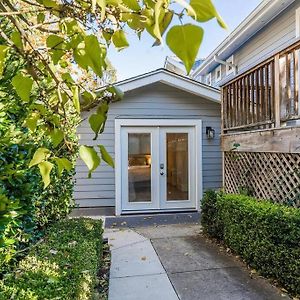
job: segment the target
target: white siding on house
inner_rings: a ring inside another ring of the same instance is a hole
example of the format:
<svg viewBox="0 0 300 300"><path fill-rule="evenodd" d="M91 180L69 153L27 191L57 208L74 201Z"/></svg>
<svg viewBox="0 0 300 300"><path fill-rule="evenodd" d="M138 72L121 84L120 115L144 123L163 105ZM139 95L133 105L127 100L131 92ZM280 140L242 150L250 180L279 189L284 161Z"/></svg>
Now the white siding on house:
<svg viewBox="0 0 300 300"><path fill-rule="evenodd" d="M238 67L238 75L250 69L288 46L297 40L296 33L296 18L297 20L296 12L300 7L300 1L294 1L296 2L289 7L257 33L246 43L239 48L236 52L232 53L234 56L234 62ZM225 66L222 66L222 81L216 82L214 76L212 79L212 86L219 86L234 78L235 74L226 75L226 70ZM213 75L215 73L215 69L212 72Z"/></svg>
<svg viewBox="0 0 300 300"><path fill-rule="evenodd" d="M100 135L97 141L92 140L94 135L89 127L88 118L91 112L84 116L84 120L78 130L80 137L80 143L84 144L93 145L103 144L114 158L114 118L184 118L201 119L203 122L203 130L202 134L203 142L203 185L204 189L215 188L221 187L222 177L221 166L222 168L219 134L220 136L220 105L213 102L160 83L156 83L127 93L122 101L111 104L107 122L104 133ZM82 207L107 206L115 206L115 178L114 170L104 163L93 173L91 179L87 179L87 168L83 162L79 159L76 169L76 184L74 196L78 205ZM207 126L212 126L216 131L216 137L212 140L207 140L205 131Z"/></svg>

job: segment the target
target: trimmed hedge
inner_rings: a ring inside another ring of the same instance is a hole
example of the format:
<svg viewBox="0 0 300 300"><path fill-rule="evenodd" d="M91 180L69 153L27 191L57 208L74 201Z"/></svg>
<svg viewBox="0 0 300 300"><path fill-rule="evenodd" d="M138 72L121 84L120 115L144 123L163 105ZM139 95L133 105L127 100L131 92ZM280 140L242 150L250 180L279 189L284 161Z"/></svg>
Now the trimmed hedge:
<svg viewBox="0 0 300 300"><path fill-rule="evenodd" d="M234 251L242 256L249 265L257 270L263 275L274 279L292 293L298 295L300 294L300 210L273 203L268 201L260 201L254 198L246 196L218 193L210 191L205 196L202 203L202 217L201 222L205 232L218 239L222 240Z"/></svg>
<svg viewBox="0 0 300 300"><path fill-rule="evenodd" d="M44 239L30 250L28 255L24 259L19 262L18 266L13 273L6 274L4 278L0 281L0 299L20 299L24 300L51 299L77 299L79 300L92 299L95 292L95 287L97 283L97 273L101 265L102 249L102 222L89 219L80 218L60 221L48 229L47 233Z"/></svg>

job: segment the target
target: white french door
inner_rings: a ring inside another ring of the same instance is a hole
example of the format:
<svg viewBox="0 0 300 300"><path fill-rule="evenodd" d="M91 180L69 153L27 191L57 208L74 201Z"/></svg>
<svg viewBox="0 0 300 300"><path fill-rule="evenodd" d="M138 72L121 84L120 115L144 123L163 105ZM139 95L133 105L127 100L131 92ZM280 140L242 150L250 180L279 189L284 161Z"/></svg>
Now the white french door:
<svg viewBox="0 0 300 300"><path fill-rule="evenodd" d="M189 126L182 127L172 126L141 126L137 127L129 126L123 126L120 133L121 163L121 206L122 211L168 210L189 209L195 209L196 207L196 142L196 134L195 127Z"/></svg>
<svg viewBox="0 0 300 300"><path fill-rule="evenodd" d="M196 170L195 135L195 129L190 127L183 128L171 127L162 127L159 131L159 138L160 142L159 147L159 159L160 179L159 183L160 207L162 209L195 208L196 204L196 178L195 174Z"/></svg>

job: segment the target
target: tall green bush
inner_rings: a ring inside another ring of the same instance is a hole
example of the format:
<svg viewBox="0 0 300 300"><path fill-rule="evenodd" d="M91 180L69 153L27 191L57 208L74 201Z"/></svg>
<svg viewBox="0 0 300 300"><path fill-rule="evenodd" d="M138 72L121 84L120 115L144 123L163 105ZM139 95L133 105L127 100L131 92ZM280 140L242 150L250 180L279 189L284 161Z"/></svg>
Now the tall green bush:
<svg viewBox="0 0 300 300"><path fill-rule="evenodd" d="M300 295L300 210L295 208L288 207L267 201L260 201L254 198L242 195L236 195L217 193L210 193L206 195L207 199L203 204L202 217L202 225L207 233L219 239L223 239L226 245L242 256L249 265L256 269L263 275L272 278L276 280L292 293ZM208 204L216 209L207 209Z"/></svg>
<svg viewBox="0 0 300 300"><path fill-rule="evenodd" d="M73 205L72 195L74 186L73 177L74 169L72 168L68 173L65 169L60 177L57 168L52 170L52 180L50 186L44 190L39 169L36 167L28 168L31 159L36 150L41 147L46 147L54 150L51 141L43 135L41 131L32 132L24 126L25 119L30 105L24 106L24 103L14 91L10 80L17 74L23 63L15 58L13 54L9 57L10 63L5 70L3 75L0 79L0 269L3 270L5 265L32 241L40 236L43 230L46 225L67 215ZM69 135L74 137L74 144L72 149L67 149L63 147L55 150L58 154L64 154L67 150L70 161L75 162L76 154L76 148L75 131Z"/></svg>

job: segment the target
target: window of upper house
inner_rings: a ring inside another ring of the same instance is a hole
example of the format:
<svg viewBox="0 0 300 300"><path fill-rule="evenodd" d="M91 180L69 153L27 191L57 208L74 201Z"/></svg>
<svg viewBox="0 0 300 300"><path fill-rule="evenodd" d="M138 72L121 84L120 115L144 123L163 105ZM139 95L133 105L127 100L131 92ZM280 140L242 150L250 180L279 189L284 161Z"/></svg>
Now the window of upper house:
<svg viewBox="0 0 300 300"><path fill-rule="evenodd" d="M226 65L226 75L229 75L233 73L234 72L234 68L232 66L228 65ZM232 56L230 57L225 61L228 63L234 64L234 57Z"/></svg>
<svg viewBox="0 0 300 300"><path fill-rule="evenodd" d="M206 83L207 85L211 85L212 84L211 79L211 73L209 73L206 77Z"/></svg>
<svg viewBox="0 0 300 300"><path fill-rule="evenodd" d="M215 81L217 82L221 80L222 76L222 72L221 65L219 66L215 69Z"/></svg>
<svg viewBox="0 0 300 300"><path fill-rule="evenodd" d="M300 9L299 7L296 11L296 37L299 38L300 36Z"/></svg>

